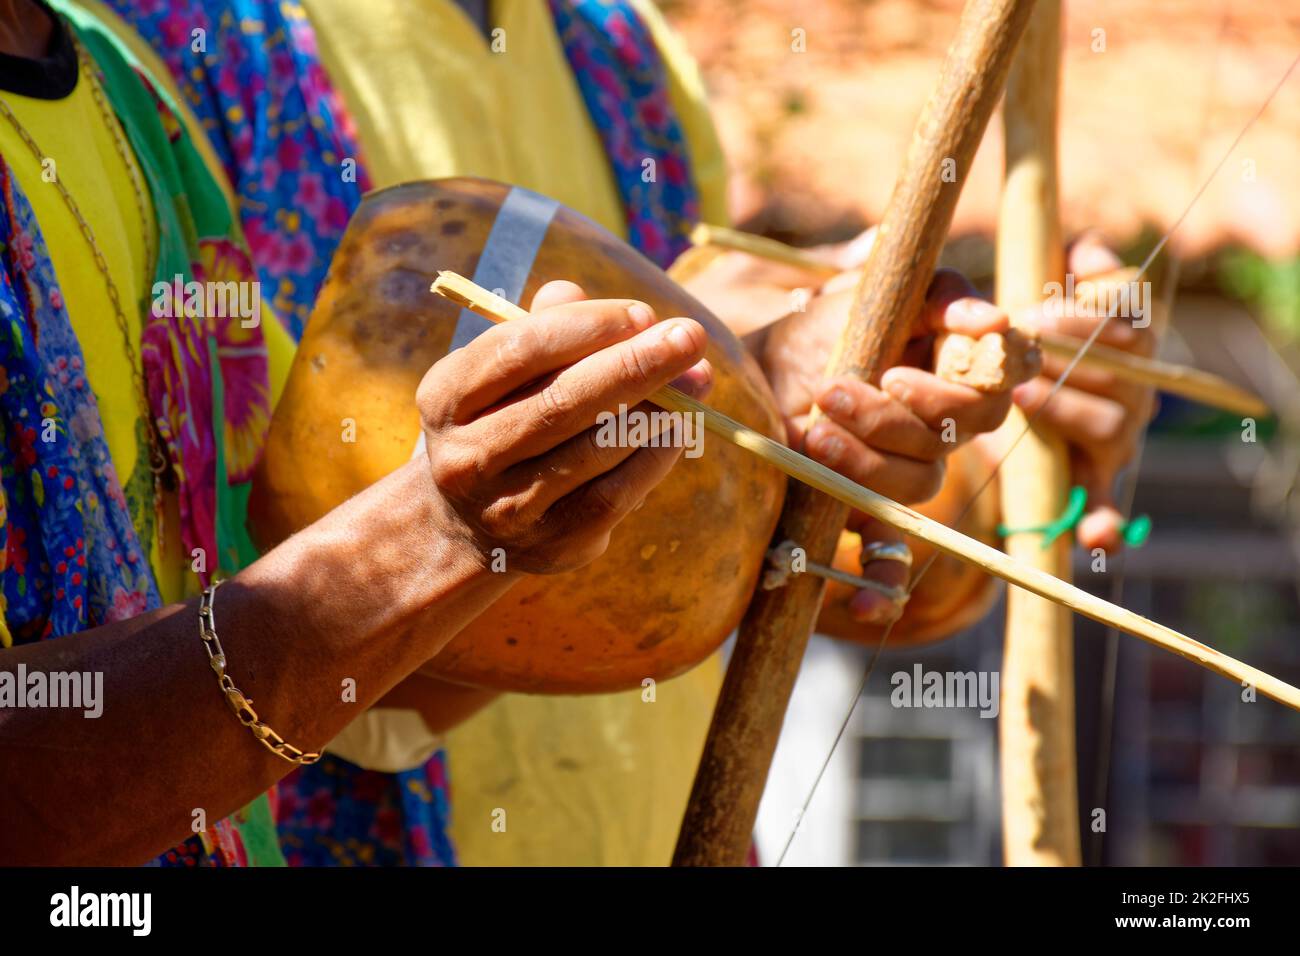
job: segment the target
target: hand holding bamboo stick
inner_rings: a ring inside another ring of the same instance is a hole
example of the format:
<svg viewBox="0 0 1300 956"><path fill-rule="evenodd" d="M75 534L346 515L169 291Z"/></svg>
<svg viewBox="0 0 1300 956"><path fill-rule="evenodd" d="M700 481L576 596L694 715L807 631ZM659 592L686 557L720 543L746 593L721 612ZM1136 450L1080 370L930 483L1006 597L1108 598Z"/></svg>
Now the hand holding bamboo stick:
<svg viewBox="0 0 1300 956"><path fill-rule="evenodd" d="M1015 561L1007 555L858 484L722 414L668 385L652 395L650 400L670 411L702 414L706 430L755 455L790 476L966 562L977 566L1012 584L1193 661L1214 672L1257 688L1262 694L1300 711L1299 689L1178 632L1104 600L1045 573ZM492 321L499 322L527 318L527 311L455 273L441 272L430 290Z"/></svg>
<svg viewBox="0 0 1300 956"><path fill-rule="evenodd" d="M1083 356L1081 366L1108 372L1123 380L1152 387L1202 404L1249 417L1264 418L1271 414L1270 408L1259 396L1216 375L1196 369L1141 356L1101 344L1093 344ZM825 280L841 273L841 269L805 251L774 240L723 227L701 224L692 233L692 241L698 249L714 248L738 251L805 270L811 277ZM1036 339L1044 352L1069 360L1079 354L1083 341L1069 336L1050 332L1037 334ZM1078 294L1090 287L1099 291L1109 282L1131 281L1137 275L1133 269L1121 269L1110 275L1099 276L1079 283Z"/></svg>

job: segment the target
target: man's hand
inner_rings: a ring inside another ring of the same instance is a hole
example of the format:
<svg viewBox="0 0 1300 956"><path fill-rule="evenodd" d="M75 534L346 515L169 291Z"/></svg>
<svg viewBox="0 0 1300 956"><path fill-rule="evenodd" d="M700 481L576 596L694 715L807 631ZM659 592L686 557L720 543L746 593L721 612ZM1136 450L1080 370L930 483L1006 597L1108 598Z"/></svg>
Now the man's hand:
<svg viewBox="0 0 1300 956"><path fill-rule="evenodd" d="M649 306L632 300L586 300L581 288L569 282L551 282L536 293L529 320L496 326L435 364L422 381L417 395L435 484L447 507L449 523L486 557L497 547L505 549L511 569L534 573L557 573L583 566L604 552L613 527L643 500L677 460L680 447L601 447L595 425L601 411L617 412L620 405L650 412L646 397L669 382L698 397L708 390L712 371L703 359L708 337L699 323L678 317L658 324Z"/></svg>
<svg viewBox="0 0 1300 956"><path fill-rule="evenodd" d="M849 281L832 282L804 313L793 313L771 328L760 358L786 420L792 446L857 482L905 504L929 500L943 484L946 456L976 435L998 427L1011 404L1010 393L991 394L945 381L929 371L934 336L947 331L975 337L1008 329L1008 316L974 295L974 289L957 273L942 270L935 276L901 364L886 371L878 388L849 375L825 380L821 376L845 320L853 296ZM865 589L852 598L851 610L860 621L880 623L897 615L899 608L887 596ZM890 587L905 585L910 574L902 563L878 559L864 565L864 576ZM901 541L899 533L857 512L850 517L849 530L859 531L865 543ZM810 413L814 404L825 414L810 426Z"/></svg>
<svg viewBox="0 0 1300 956"><path fill-rule="evenodd" d="M1011 402L1007 394L992 395L945 381L930 373L934 337L950 331L974 337L1006 330L1009 320L1000 310L975 296L975 291L957 272L937 272L928 292L926 304L900 366L886 372L878 389L850 377L823 382L823 372L846 320L859 267L869 254L876 232L870 228L848 243L806 250L845 271L825 283L805 271L738 252L725 253L687 286L736 332L755 331L746 341L759 359L786 418L791 445L861 483L907 504L927 500L937 492L943 480L943 459L965 441L1000 424ZM817 404L827 416L804 436L812 405ZM791 311L794 293L802 288L809 294L804 311Z"/></svg>
<svg viewBox="0 0 1300 956"><path fill-rule="evenodd" d="M851 289L829 290L811 303L807 312L792 314L770 330L760 360L787 421L791 445L858 482L904 503L922 502L935 495L942 483L945 457L970 438L999 426L1012 402L1009 393L990 394L946 381L928 371L933 340L940 332L958 333L973 337L1005 331L1010 326L1006 314L975 296L973 288L957 273L942 270L935 276L901 364L886 371L878 388L849 375L823 380L824 367L845 320L852 297ZM825 415L809 428L809 414L814 403Z"/></svg>
<svg viewBox="0 0 1300 956"><path fill-rule="evenodd" d="M1118 380L1113 374L1081 366L1075 367L1065 385L1048 401L1052 386L1069 362L1045 354L1042 375L1014 389L1013 401L1028 414L1059 434L1068 442L1073 480L1088 491L1089 510L1077 528L1077 539L1084 549L1102 548L1111 551L1122 548L1122 517L1113 501L1116 478L1134 457L1139 438L1155 409L1155 389ZM1076 242L1069 252L1069 270L1079 281L1118 269L1123 263L1095 236L1089 235ZM1104 319L1087 315L1068 315L1058 301L1033 310L1026 317L1029 326L1069 335L1083 342ZM1145 356L1153 355L1157 344L1152 328L1138 329L1127 319L1116 317L1108 321L1097 342ZM991 437L979 440L991 460L998 461L1005 449Z"/></svg>

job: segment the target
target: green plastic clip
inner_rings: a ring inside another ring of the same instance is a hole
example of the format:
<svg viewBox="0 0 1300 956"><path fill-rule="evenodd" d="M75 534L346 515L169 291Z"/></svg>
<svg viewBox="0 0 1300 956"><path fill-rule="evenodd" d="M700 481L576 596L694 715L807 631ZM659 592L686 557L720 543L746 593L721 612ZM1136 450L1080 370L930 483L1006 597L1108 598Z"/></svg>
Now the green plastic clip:
<svg viewBox="0 0 1300 956"><path fill-rule="evenodd" d="M1037 533L1042 535L1041 547L1045 550L1064 534L1076 528L1086 512L1087 492L1082 486L1075 486L1070 489L1066 508L1060 517L1047 524L1014 529L1000 524L997 532L1003 539L1014 534ZM1127 547L1136 549L1141 547L1148 541L1152 527L1150 516L1142 515L1124 523L1121 527L1121 535Z"/></svg>

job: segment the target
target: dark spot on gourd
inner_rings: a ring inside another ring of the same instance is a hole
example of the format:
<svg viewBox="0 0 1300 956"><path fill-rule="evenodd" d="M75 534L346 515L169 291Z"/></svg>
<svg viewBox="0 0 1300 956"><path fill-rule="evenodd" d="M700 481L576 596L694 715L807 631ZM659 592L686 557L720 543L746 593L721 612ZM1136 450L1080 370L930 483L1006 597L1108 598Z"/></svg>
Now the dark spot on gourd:
<svg viewBox="0 0 1300 956"><path fill-rule="evenodd" d="M464 220L452 220L442 223L440 229L441 236L457 236L464 232L467 224Z"/></svg>
<svg viewBox="0 0 1300 956"><path fill-rule="evenodd" d="M734 579L740 571L740 560L736 554L727 554L720 558L713 568L713 578L721 583Z"/></svg>
<svg viewBox="0 0 1300 956"><path fill-rule="evenodd" d="M419 245L423 237L418 233L409 229L401 229L382 234L377 237L376 246L381 254L396 256Z"/></svg>
<svg viewBox="0 0 1300 956"><path fill-rule="evenodd" d="M671 637L674 630L672 627L660 627L647 635L637 642L636 647L641 650L649 650Z"/></svg>
<svg viewBox="0 0 1300 956"><path fill-rule="evenodd" d="M401 269L395 269L384 273L378 284L378 290L384 301L395 304L416 303L426 297L429 281L427 276L412 271Z"/></svg>

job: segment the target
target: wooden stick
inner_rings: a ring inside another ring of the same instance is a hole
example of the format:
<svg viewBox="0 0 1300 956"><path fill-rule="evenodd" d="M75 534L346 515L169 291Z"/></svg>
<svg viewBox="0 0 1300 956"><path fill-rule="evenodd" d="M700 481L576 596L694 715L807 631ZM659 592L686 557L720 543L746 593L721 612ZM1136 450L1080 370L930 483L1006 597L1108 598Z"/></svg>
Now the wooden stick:
<svg viewBox="0 0 1300 956"><path fill-rule="evenodd" d="M691 233L690 239L695 248L713 247L746 253L761 258L786 264L821 278L831 278L844 270L805 251L773 239L724 227L701 223Z"/></svg>
<svg viewBox="0 0 1300 956"><path fill-rule="evenodd" d="M1254 685L1261 693L1300 711L1300 690L1173 630L1081 590L1050 575L1019 563L1000 551L971 538L863 486L728 417L669 385L649 396L651 401L670 411L701 414L706 430L749 452L796 480L838 500L848 507L860 510L957 558L981 568L1010 583L1194 661L1219 674ZM527 318L527 311L454 272L441 272L430 290L496 323Z"/></svg>
<svg viewBox="0 0 1300 956"><path fill-rule="evenodd" d="M1189 367L1148 358L1100 344L1094 344L1082 358L1079 366L1108 372L1125 381L1146 385L1209 406L1250 417L1267 418L1272 410L1260 397L1219 376ZM844 271L805 251L774 240L716 226L701 224L692 234L692 241L699 241L695 249L717 248L743 252L803 269L815 277L827 279ZM1058 333L1035 333L1045 352L1067 359L1073 359L1083 346L1082 340ZM1093 285L1100 293L1107 285L1132 281L1137 273L1136 269L1127 268L1079 282L1077 292ZM706 267L706 260L694 261L679 274L675 265L670 274L676 281L683 282Z"/></svg>
<svg viewBox="0 0 1300 956"><path fill-rule="evenodd" d="M1007 598L999 725L1003 848L1006 865L1078 866L1081 861L1077 791L1073 641L1073 618L1063 606L1023 590L1011 589ZM1028 309L1043 302L1048 284L1065 282L1065 266L1058 207L1057 126L1060 78L1061 0L1039 0L1008 76L1003 112L1005 172L998 226L995 299L1016 324ZM1065 508L1071 477L1067 446L1061 437L1040 424L1031 425L1020 408L1012 407L1000 430L1006 443L1017 442L999 472L1003 522L1010 527L1042 527L1057 519ZM1021 533L1008 535L1005 546L1008 556L1064 582L1070 581L1072 536L1066 534L1044 549L1041 534Z"/></svg>
<svg viewBox="0 0 1300 956"><path fill-rule="evenodd" d="M684 285L691 280L708 269L716 259L725 254L726 250L718 245L693 245L682 252L673 262L667 270L668 276L680 285Z"/></svg>
<svg viewBox="0 0 1300 956"><path fill-rule="evenodd" d="M923 303L961 188L1000 94L1010 61L1034 0L968 0L936 86L922 112L827 371L829 376L851 374L872 382L900 359ZM748 852L757 811L790 696L823 597L824 581L801 575L779 590L755 593L740 628L681 829L674 859L676 865L743 865ZM796 540L810 560L829 565L850 510L842 500L815 493L808 484L790 485L775 540Z"/></svg>
<svg viewBox="0 0 1300 956"><path fill-rule="evenodd" d="M1268 418L1273 412L1259 396L1214 374L1190 367L1148 358L1104 345L1094 344L1083 357L1080 366L1108 372L1125 381L1154 386L1159 390L1209 406L1253 418ZM1067 360L1078 354L1083 341L1057 333L1039 333L1036 337L1043 351Z"/></svg>

